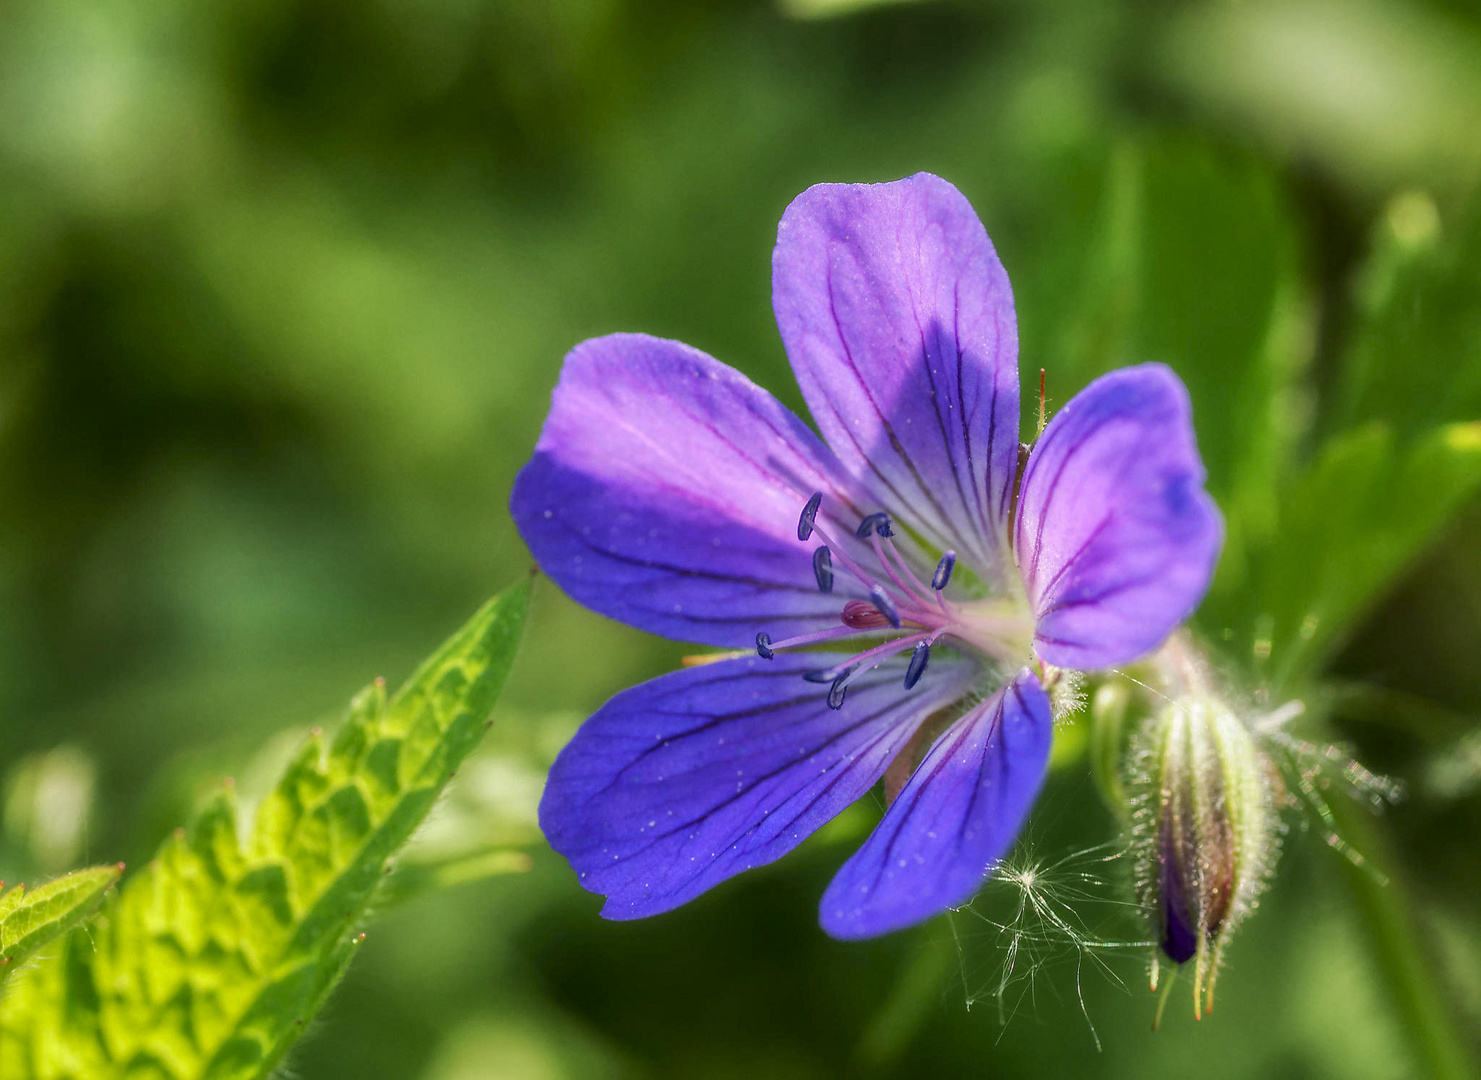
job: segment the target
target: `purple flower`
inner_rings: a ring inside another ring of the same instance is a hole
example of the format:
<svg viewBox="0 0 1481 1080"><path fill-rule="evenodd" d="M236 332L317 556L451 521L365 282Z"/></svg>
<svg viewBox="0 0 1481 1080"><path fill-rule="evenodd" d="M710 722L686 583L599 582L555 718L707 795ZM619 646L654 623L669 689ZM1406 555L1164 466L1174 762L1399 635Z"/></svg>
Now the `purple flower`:
<svg viewBox="0 0 1481 1080"><path fill-rule="evenodd" d="M904 771L923 754L872 834L833 880L822 901L821 925L836 938L863 938L907 926L969 899L1017 835L1045 774L1054 721L1039 675L1054 667L1087 669L1128 662L1156 647L1202 598L1222 541L1221 518L1204 490L1185 388L1168 368L1152 364L1116 371L1092 383L1052 419L1031 451L1020 447L1016 322L1008 276L966 198L941 178L922 173L891 184L813 186L785 211L773 259L773 301L783 343L821 436L735 370L684 344L628 333L585 341L568 355L536 453L515 482L511 513L543 569L573 598L608 617L672 638L756 651L669 674L618 694L587 721L553 766L540 809L541 828L615 920L642 917L677 907L734 874L776 860L874 786L899 757Z"/></svg>

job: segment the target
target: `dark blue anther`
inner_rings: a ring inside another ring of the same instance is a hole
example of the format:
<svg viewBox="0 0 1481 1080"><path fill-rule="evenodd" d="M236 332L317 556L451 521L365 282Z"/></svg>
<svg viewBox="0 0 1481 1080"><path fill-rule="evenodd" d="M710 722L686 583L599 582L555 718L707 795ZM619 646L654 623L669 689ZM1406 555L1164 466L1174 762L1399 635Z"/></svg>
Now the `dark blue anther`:
<svg viewBox="0 0 1481 1080"><path fill-rule="evenodd" d="M827 702L830 709L837 710L842 706L847 691L846 681L852 669L839 675L833 681L828 693Z"/></svg>
<svg viewBox="0 0 1481 1080"><path fill-rule="evenodd" d="M893 628L900 628L902 624L898 610L895 604L881 586L875 584L870 591L870 600L877 609L889 622Z"/></svg>
<svg viewBox="0 0 1481 1080"><path fill-rule="evenodd" d="M769 660L773 659L774 653L771 647L771 638L766 632L762 631L757 633L755 641L756 643L756 650L759 656L764 659Z"/></svg>
<svg viewBox="0 0 1481 1080"><path fill-rule="evenodd" d="M830 549L825 545L816 549L813 556L813 567L818 588L823 594L831 593L834 583L834 575Z"/></svg>
<svg viewBox="0 0 1481 1080"><path fill-rule="evenodd" d="M924 640L916 644L909 662L904 680L904 688L908 690L913 688L918 682L926 670L930 656L930 646Z"/></svg>
<svg viewBox="0 0 1481 1080"><path fill-rule="evenodd" d="M861 539L869 537L873 533L878 533L880 537L888 538L892 536L893 532L889 515L883 512L878 512L866 516L861 522L856 531L856 536Z"/></svg>
<svg viewBox="0 0 1481 1080"><path fill-rule="evenodd" d="M939 592L947 586L953 571L956 560L956 552L949 550L943 554L933 575L931 583L933 589Z"/></svg>
<svg viewBox="0 0 1481 1080"><path fill-rule="evenodd" d="M800 516L797 529L797 534L799 541L807 541L813 533L815 518L822 500L822 492L815 492L805 504Z"/></svg>

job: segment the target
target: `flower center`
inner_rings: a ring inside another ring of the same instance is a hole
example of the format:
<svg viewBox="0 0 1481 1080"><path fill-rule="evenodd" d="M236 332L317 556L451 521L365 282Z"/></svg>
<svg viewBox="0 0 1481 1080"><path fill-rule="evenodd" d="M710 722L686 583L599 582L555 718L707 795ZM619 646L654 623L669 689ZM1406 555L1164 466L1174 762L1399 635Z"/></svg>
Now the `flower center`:
<svg viewBox="0 0 1481 1080"><path fill-rule="evenodd" d="M947 549L941 556L927 585L895 542L895 531L889 515L880 511L862 518L854 537L870 542L876 566L860 565L817 519L823 495L815 493L803 508L796 533L804 543L816 536L824 542L813 551L812 562L817 588L826 595L834 590L835 563L863 587L869 599L850 599L842 605L839 626L774 642L764 630L756 635L756 653L769 660L776 652L846 638L884 638L840 664L803 674L806 680L828 685L828 705L840 709L850 682L895 654L912 650L903 681L906 689L914 688L926 671L933 646L946 637L974 652L1013 664L1021 663L1029 656L1034 622L1021 598L1009 596L983 600L947 599L946 592L958 559L955 552Z"/></svg>

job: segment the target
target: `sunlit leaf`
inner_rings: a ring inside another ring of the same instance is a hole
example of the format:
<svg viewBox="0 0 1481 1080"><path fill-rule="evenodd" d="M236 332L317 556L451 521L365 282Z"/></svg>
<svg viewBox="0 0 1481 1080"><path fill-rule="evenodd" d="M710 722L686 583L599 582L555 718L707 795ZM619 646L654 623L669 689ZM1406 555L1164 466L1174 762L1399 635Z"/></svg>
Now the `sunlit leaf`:
<svg viewBox="0 0 1481 1080"><path fill-rule="evenodd" d="M268 1075L321 1006L353 956L361 924L394 853L404 845L480 737L519 643L529 590L527 581L490 602L421 667L389 703L380 680L357 696L343 725L328 745L316 731L261 805L245 841L239 837L233 793L229 787L160 850L147 869L126 883L91 936L75 935L0 1004L0 1078L97 1080L121 1076L247 1080Z"/></svg>
<svg viewBox="0 0 1481 1080"><path fill-rule="evenodd" d="M84 922L101 904L108 890L120 876L124 867L120 865L88 868L71 873L29 891L20 883L0 896L0 985L40 949L60 935Z"/></svg>

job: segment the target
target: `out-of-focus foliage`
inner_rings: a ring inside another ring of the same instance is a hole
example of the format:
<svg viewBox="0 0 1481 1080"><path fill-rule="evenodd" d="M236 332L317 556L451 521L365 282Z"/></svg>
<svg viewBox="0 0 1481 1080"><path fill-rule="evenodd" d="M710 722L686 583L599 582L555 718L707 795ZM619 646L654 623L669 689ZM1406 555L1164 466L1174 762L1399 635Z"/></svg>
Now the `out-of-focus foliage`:
<svg viewBox="0 0 1481 1080"><path fill-rule="evenodd" d="M1375 232L1374 249L1355 278L1356 318L1332 370L1325 408L1313 428L1320 438L1304 464L1282 459L1251 502L1234 503L1231 548L1223 562L1213 597L1198 614L1201 622L1237 658L1251 665L1255 679L1291 693L1344 643L1360 619L1481 488L1481 316L1481 283L1468 223L1457 240L1439 244L1437 210L1429 197L1406 191L1391 200Z"/></svg>
<svg viewBox="0 0 1481 1080"><path fill-rule="evenodd" d="M1288 414L1290 388L1307 357L1286 327L1297 287L1296 238L1290 210L1282 201L1275 176L1254 162L1231 163L1209 148L1184 141L1126 139L1113 148L1108 162L1094 244L1079 269L1083 281L1073 320L1062 330L1072 384L1144 357L1158 357L1181 371L1196 401L1221 403L1198 414L1199 446L1220 503L1263 501L1277 470L1292 426ZM1056 391L1055 399L1062 404L1069 395Z"/></svg>
<svg viewBox="0 0 1481 1080"><path fill-rule="evenodd" d="M1325 442L1316 460L1278 492L1279 516L1251 558L1247 578L1224 581L1221 594L1235 594L1222 605L1216 597L1201 618L1222 626L1235 654L1252 664L1258 679L1287 694L1353 630L1356 621L1481 487L1481 420L1428 430L1408 444L1398 442L1390 427L1374 422ZM1240 613L1221 625L1220 616L1232 605Z"/></svg>
<svg viewBox="0 0 1481 1080"><path fill-rule="evenodd" d="M9 837L34 852L39 869L50 874L73 865L83 843L92 805L96 766L90 756L74 745L63 745L29 755L11 766L7 780L4 809L4 828Z"/></svg>
<svg viewBox="0 0 1481 1080"><path fill-rule="evenodd" d="M1451 192L1471 189L1481 168L1481 43L1475 34L1475 11L1467 3L1386 3L1375 0L1254 0L1250 3L1188 5L1172 22L1160 61L1170 78L1216 115L1257 130L1286 153L1316 158L1354 188L1378 195L1418 176Z"/></svg>
<svg viewBox="0 0 1481 1080"><path fill-rule="evenodd" d="M1434 202L1419 192L1403 192L1390 202L1375 235L1374 249L1356 281L1357 326L1337 369L1330 428L1338 430L1367 421L1382 421L1408 437L1442 422L1475 420L1481 413L1481 264L1481 214L1440 236L1441 223Z"/></svg>
<svg viewBox="0 0 1481 1080"><path fill-rule="evenodd" d="M550 2L269 0L249 5L18 0L0 8L0 877L32 882L87 861L143 863L230 775L243 808L267 796L303 731L393 658L404 672L472 603L529 566L504 509L510 482L534 443L564 351L597 332L641 329L701 346L801 407L770 314L769 254L780 211L809 183L940 172L974 201L1008 269L1018 303L1024 381L1046 367L1051 410L1106 366L1161 359L1183 376L1230 538L1218 586L1197 625L1242 678L1344 679L1305 734L1351 742L1364 762L1413 781L1373 832L1415 955L1440 989L1435 1018L1481 1043L1481 780L1471 734L1481 714L1481 507L1466 492L1466 426L1477 419L1477 183L1481 176L1481 18L1467 0L1199 0L1176 4L1073 0ZM817 931L816 897L878 810L870 799L779 866L748 875L657 921L610 925L533 831L540 777L576 723L621 687L672 667L687 650L605 623L543 587L493 728L399 863L407 869L321 1022L288 1062L300 1077L670 1076L1191 1075L1382 1077L1422 1074L1427 1031L1396 1008L1365 899L1318 830L1289 835L1279 876L1232 948L1215 1015L1198 1026L1177 1015L1153 1038L1140 949L1096 952L1033 913L1105 912L1104 938L1137 938L1116 867L1093 853L1116 829L1090 789L1080 727L1066 728L1050 787L1017 859L1027 871L945 925L845 948Z"/></svg>
<svg viewBox="0 0 1481 1080"><path fill-rule="evenodd" d="M356 932L396 853L412 834L481 736L519 644L529 592L528 580L490 602L425 663L389 703L381 680L361 692L328 746L316 730L304 743L244 831L230 787L209 803L187 828L166 843L143 873L130 879L94 930L78 932L0 1004L0 1077L30 1080L95 1080L111 1076L258 1078L269 1074L326 1000L365 935ZM7 907L8 897L0 898L0 942L23 956L79 919L117 877L117 869L72 875ZM29 903L42 923L27 936L19 918Z"/></svg>

